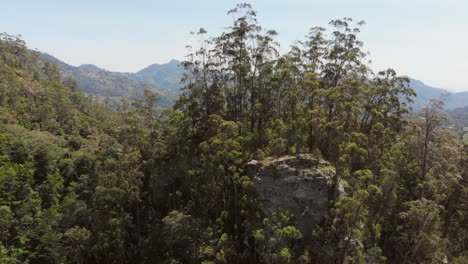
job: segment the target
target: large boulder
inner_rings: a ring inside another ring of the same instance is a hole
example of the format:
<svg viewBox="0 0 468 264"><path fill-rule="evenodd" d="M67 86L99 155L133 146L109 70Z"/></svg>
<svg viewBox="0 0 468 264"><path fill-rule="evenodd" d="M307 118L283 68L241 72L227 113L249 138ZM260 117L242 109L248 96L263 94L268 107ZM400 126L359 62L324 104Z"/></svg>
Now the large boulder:
<svg viewBox="0 0 468 264"><path fill-rule="evenodd" d="M329 215L330 203L329 197L333 190L332 178L335 174L335 169L331 164L326 161L314 158L311 154L301 154L296 156L284 156L277 159L269 159L260 161L254 160L248 163L246 167L246 171L253 179L265 214L269 215L278 209L287 210L295 216L296 221L296 225L303 233L307 233L315 225L319 225L328 219ZM339 186L340 194L344 192L342 186Z"/></svg>

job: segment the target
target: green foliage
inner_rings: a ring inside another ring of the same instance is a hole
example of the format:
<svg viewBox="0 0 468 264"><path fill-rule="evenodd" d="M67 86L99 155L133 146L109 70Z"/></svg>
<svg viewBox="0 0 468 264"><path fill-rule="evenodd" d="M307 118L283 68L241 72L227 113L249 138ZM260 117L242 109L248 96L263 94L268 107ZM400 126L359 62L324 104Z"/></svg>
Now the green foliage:
<svg viewBox="0 0 468 264"><path fill-rule="evenodd" d="M437 263L447 259L456 263L464 263L468 251L468 148L453 131L448 131L440 102L435 101L419 113L409 115L408 104L415 92L409 88L407 78L397 76L393 69L375 73L369 69L358 33L363 23L355 23L349 18L331 21L329 35L324 28L312 28L304 41L299 42L283 55L277 53L276 31L262 29L256 20L256 13L249 4L240 4L229 12L234 18L234 24L218 37L207 37L207 31L203 29L193 35L201 42L198 50L191 51L184 63L183 93L172 110L158 111L157 94L145 90L144 98L123 104L119 110L113 110L80 92L75 81L63 77L54 65L39 60L18 37L0 34L0 263ZM318 170L333 177L329 181L328 197L330 210L319 225L299 222L283 208L270 214L258 197L254 180L246 165L249 160L304 153L328 160L317 165Z"/></svg>
<svg viewBox="0 0 468 264"><path fill-rule="evenodd" d="M271 218L264 218L261 229L254 230L254 235L257 251L260 255L263 261L270 263L291 263L292 261L296 244L302 237L301 232L295 227L291 225L292 219L288 212L278 211L272 214Z"/></svg>

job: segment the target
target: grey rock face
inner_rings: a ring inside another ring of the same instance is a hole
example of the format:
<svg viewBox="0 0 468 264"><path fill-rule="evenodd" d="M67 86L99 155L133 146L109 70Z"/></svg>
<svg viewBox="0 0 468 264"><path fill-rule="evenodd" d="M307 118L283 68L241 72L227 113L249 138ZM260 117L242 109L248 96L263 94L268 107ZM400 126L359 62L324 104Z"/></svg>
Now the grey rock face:
<svg viewBox="0 0 468 264"><path fill-rule="evenodd" d="M324 160L318 160L307 154L302 154L295 156L286 156L273 160L258 161L254 160L248 163L246 167L247 173L253 177L259 197L263 205L263 210L268 216L277 209L287 210L295 216L297 226L303 233L306 232L314 226L322 223L328 218L329 212L329 194L332 189L332 178L335 173L334 167ZM341 186L340 190L344 190Z"/></svg>

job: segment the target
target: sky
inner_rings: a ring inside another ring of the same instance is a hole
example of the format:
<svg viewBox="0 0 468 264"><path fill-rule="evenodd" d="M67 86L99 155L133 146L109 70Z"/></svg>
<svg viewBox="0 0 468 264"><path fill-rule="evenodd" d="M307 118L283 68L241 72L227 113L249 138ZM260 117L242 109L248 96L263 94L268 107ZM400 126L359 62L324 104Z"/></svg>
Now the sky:
<svg viewBox="0 0 468 264"><path fill-rule="evenodd" d="M234 21L226 12L240 2L249 2L257 12L257 20L263 28L276 30L279 34L277 38L283 52L287 52L291 44L304 38L310 28L316 26L326 27L330 20L351 16L355 21L365 20L366 24L358 37L364 42L364 50L370 52L371 68L376 71L392 68L399 74L420 80L429 85L454 91L468 91L468 83L465 79L468 69L468 1L464 0L289 0L285 1L265 0L238 1L232 0L66 0L0 0L0 32L22 36L30 48L48 53L71 65L92 64L111 71L135 72L155 63L165 63L173 59L183 60L187 51L185 46L195 41L189 33L203 27L213 36L217 36Z"/></svg>

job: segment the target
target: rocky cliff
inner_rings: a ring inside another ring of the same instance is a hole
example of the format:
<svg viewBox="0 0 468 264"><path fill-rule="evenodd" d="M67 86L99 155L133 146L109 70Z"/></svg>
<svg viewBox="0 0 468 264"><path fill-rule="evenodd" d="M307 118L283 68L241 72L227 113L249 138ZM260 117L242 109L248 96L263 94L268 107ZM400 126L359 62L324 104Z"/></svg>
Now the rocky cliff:
<svg viewBox="0 0 468 264"><path fill-rule="evenodd" d="M332 182L332 178L335 173L334 167L326 161L314 158L312 155L305 154L301 154L296 156L285 156L277 159L263 160L261 161L253 160L247 164L247 172L254 180L259 197L263 205L263 210L268 216L277 209L287 210L295 216L297 226L304 234L315 225L319 225L326 221L329 215L330 204L329 195L333 189ZM342 186L339 186L340 194L344 193Z"/></svg>

